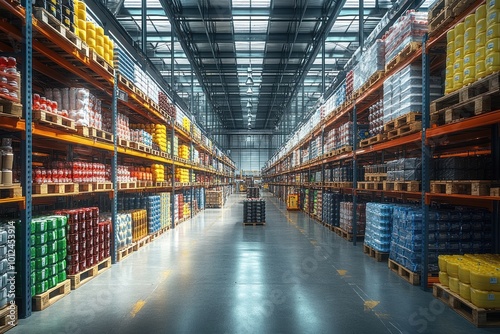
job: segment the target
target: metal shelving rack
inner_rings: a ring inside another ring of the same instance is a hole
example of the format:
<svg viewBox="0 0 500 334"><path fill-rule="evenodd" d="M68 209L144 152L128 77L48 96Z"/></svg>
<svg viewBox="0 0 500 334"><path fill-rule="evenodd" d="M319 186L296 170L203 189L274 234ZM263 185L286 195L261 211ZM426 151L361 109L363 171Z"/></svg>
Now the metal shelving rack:
<svg viewBox="0 0 500 334"><path fill-rule="evenodd" d="M32 17L32 3L24 0L20 4L14 0L0 0L0 9L8 13L24 24L21 30L5 20L0 26L0 34L7 34L21 44L22 74L22 118L2 118L0 129L22 134L21 147L21 175L22 197L0 199L0 205L18 203L20 210L20 235L17 236L19 263L21 267L17 269L22 279L16 298L20 318L29 317L32 313L32 300L30 284L30 223L32 219L34 199L44 197L39 195L34 197L32 193L32 160L35 137L44 140L56 140L59 147L71 148L75 145L95 149L111 155L113 189L104 191L110 194L113 230L117 231L116 227L118 187L117 174L118 157L138 158L172 166L172 187L160 188L145 188L146 191L169 190L175 195L175 166L188 168L191 172L196 171L216 175L210 168L198 166L191 162L187 163L178 162L171 159L131 150L119 146L117 136L117 126L118 104L123 103L129 108L151 120L167 123L155 109L131 93L132 102L118 101L119 89L127 90L118 79L118 71L113 75L98 66L92 65L88 59L73 50L73 46L60 36L38 25L34 25L34 20L25 20ZM107 143L96 141L59 130L33 123L32 109L33 75L34 69L44 75L64 84L68 79L42 64L34 55L34 51L61 67L63 71L67 71L86 82L94 88L110 98L112 114L113 142ZM68 55L71 60L49 48L37 39L33 39L36 34L53 42L55 46ZM217 160L233 171L219 174L224 177L231 178L235 168L234 163L224 156ZM112 234L112 263L116 262L117 252L116 235ZM172 136L176 136L176 126L171 119ZM203 145L199 147L209 154L213 150ZM185 133L187 140L192 143L191 134ZM72 62L81 62L81 67L73 66ZM68 204L74 195L68 194ZM7 44L1 48L10 48Z"/></svg>
<svg viewBox="0 0 500 334"><path fill-rule="evenodd" d="M423 91L422 110L422 131L362 148L357 148L356 138L353 138L353 152L330 157L321 156L317 159L307 162L286 170L282 167L285 161L290 158L294 151L299 150L310 143L312 136L308 135L279 159L263 170L267 182L274 188L283 186L282 182L276 181L279 177L316 169L324 170L324 167L335 162L352 161L354 169L361 158L374 154L380 154L384 161L387 152L402 149L409 145L419 147L422 160L422 189L418 192L410 191L406 192L378 190L357 189L357 170L353 169L353 189L344 188L334 189L325 185L323 180L322 188L335 190L344 195L352 195L354 204L361 193L371 194L383 200L391 197L396 200L418 202L422 205L425 243L423 254L424 259L421 283L422 289L427 289L428 283L428 239L429 209L432 202L437 201L455 205L472 206L490 209L492 213L493 243L496 253L500 252L500 202L498 197L454 194L443 194L431 193L430 184L430 171L433 152L431 142L444 136L456 135L461 132L478 128L491 127L491 153L494 171L494 182L500 182L500 110L493 111L454 123L431 127L430 122L430 107L429 82L431 68L430 61L431 48L439 47L439 43L446 37L446 32L478 7L484 1L476 1L439 32L430 38L426 35L423 39L422 47L390 70L369 88L354 100L346 102L336 114L326 119L310 133L314 134L321 132L324 136L324 130L339 122L352 112L353 125L357 126L357 117L362 111L360 107L361 102L364 106L374 100L373 96L382 89L384 79L390 76L409 64L418 60L422 60ZM287 183L284 187L294 187L297 185ZM353 211L353 223L357 220ZM460 142L465 143L466 139L462 138ZM302 188L311 188L308 184ZM357 225L353 225L354 233ZM356 237L352 239L354 246Z"/></svg>

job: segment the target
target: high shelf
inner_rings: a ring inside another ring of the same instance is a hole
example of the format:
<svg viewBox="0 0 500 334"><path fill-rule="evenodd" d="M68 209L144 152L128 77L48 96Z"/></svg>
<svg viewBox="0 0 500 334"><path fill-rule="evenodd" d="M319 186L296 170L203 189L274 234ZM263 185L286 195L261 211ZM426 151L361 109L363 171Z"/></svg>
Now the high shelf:
<svg viewBox="0 0 500 334"><path fill-rule="evenodd" d="M184 219L190 218L197 213L193 205L195 195L202 188L232 186L234 177L235 164L205 136L195 124L183 124L164 112L149 96L131 82L122 78L119 66L99 55L78 37L44 11L31 6L31 1L0 0L0 15L4 18L0 26L0 56L13 56L17 58L21 88L19 101L0 99L2 110L0 114L0 136L13 138L14 163L14 185L0 186L0 219L20 220L16 237L18 273L16 300L21 318L30 317L32 310L30 247L31 243L30 224L34 215L57 210L77 208L85 206L98 206L102 212L110 212L112 225L111 244L111 258L113 263L117 261L118 253L117 217L120 203L131 197L141 198L155 193L170 193L172 209L171 229L179 222L179 217L173 217L176 194L189 194L191 207L184 206L184 211L190 213ZM93 103L99 103L102 117L108 117L98 126L82 125L68 117L54 114L36 104L32 93L47 95L47 88L69 91L69 87L77 87L92 95ZM140 133L146 135L147 126L164 126L169 137L170 148L147 145L138 140L126 140L119 134L120 118L126 117ZM174 148L174 141L190 152L181 157ZM174 172L176 168L186 171L189 178L180 180ZM164 172L158 180L151 178L155 167ZM194 157L195 150L203 156L203 160ZM17 54L19 46L23 55ZM124 169L127 175L120 174Z"/></svg>
<svg viewBox="0 0 500 334"><path fill-rule="evenodd" d="M370 202L393 203L410 203L421 206L423 214L424 237L423 258L420 284L426 289L428 285L428 241L429 211L431 207L462 206L481 208L490 211L492 219L492 251L498 253L500 249L499 195L494 191L500 186L500 139L499 135L500 113L497 96L493 91L498 90L498 72L483 77L466 87L457 90L431 102L430 92L434 77L444 77L447 32L478 8L485 1L479 1L441 12L444 1L437 1L438 8L430 16L442 13L447 19L435 20L443 23L423 37L422 42L409 44L394 60L386 63L385 71L377 72L339 106L322 118L320 123L299 138L295 137L263 169L265 181L276 196L285 201L288 195L300 191L302 210L316 220L326 225L337 218L327 217L318 210L326 194L332 193L335 200L353 202L351 218L353 231L344 235L356 245L357 233L356 204ZM410 113L385 123L386 128L378 135L360 140L356 127L367 122L370 108L378 101L384 99L384 86L392 76L412 64L422 69L423 98L418 113ZM488 171L489 178L445 179L433 175L442 160L455 157L475 157L491 160L491 164L472 167ZM396 159L421 162L421 166L410 166L408 170L422 168L422 172L415 176L415 181L386 181L385 171L377 171L377 166ZM311 154L315 146L325 147L327 133L332 129L353 121L352 137L349 145L335 149L321 151L316 155ZM491 105L480 106L479 102L455 101L448 98L454 94L462 96L469 89L470 99L490 94L488 90L492 90ZM334 180L332 174L325 174L325 170L334 170L342 172L346 169L353 172L346 180Z"/></svg>

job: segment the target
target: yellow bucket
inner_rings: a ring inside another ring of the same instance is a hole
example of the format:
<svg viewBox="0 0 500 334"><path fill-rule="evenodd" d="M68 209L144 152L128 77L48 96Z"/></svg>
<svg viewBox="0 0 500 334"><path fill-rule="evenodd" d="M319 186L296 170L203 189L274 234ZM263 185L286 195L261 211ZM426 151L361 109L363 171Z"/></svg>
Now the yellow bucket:
<svg viewBox="0 0 500 334"><path fill-rule="evenodd" d="M469 301L471 300L471 293L470 286L471 285L460 282L459 283L459 293L461 297Z"/></svg>
<svg viewBox="0 0 500 334"><path fill-rule="evenodd" d="M500 24L496 23L496 24L489 25L486 32L486 39L488 40L496 37L500 37Z"/></svg>
<svg viewBox="0 0 500 334"><path fill-rule="evenodd" d="M490 40L486 43L486 56L490 55L492 53L499 53L500 51L500 38L494 38Z"/></svg>
<svg viewBox="0 0 500 334"><path fill-rule="evenodd" d="M454 74L453 64L451 65L446 67L445 74L446 72L446 78L448 78L452 79Z"/></svg>
<svg viewBox="0 0 500 334"><path fill-rule="evenodd" d="M470 28L475 27L475 23L476 21L475 17L475 13L474 13L467 16L466 17L464 21L464 29L466 30Z"/></svg>
<svg viewBox="0 0 500 334"><path fill-rule="evenodd" d="M455 36L454 45L454 49L461 48L464 46L464 35L462 34Z"/></svg>
<svg viewBox="0 0 500 334"><path fill-rule="evenodd" d="M464 45L464 55L473 54L475 53L476 49L476 40L474 39L475 40L466 41Z"/></svg>
<svg viewBox="0 0 500 334"><path fill-rule="evenodd" d="M86 32L87 23L86 21L79 19L78 22L78 29L85 30Z"/></svg>
<svg viewBox="0 0 500 334"><path fill-rule="evenodd" d="M455 60L454 55L448 55L446 58L446 67L451 67L449 66L453 67L454 61Z"/></svg>
<svg viewBox="0 0 500 334"><path fill-rule="evenodd" d="M450 277L449 278L449 287L452 292L459 293L459 282L458 278Z"/></svg>
<svg viewBox="0 0 500 334"><path fill-rule="evenodd" d="M455 33L454 29L450 29L447 33L447 41L448 43L453 42L454 42L455 34Z"/></svg>
<svg viewBox="0 0 500 334"><path fill-rule="evenodd" d="M483 4L477 8L475 12L475 17L476 25L477 27L477 22L482 19L485 19L486 17L486 4Z"/></svg>
<svg viewBox="0 0 500 334"><path fill-rule="evenodd" d="M488 0L486 3L486 8L487 12L489 12L496 9L500 9L500 1L498 0Z"/></svg>
<svg viewBox="0 0 500 334"><path fill-rule="evenodd" d="M104 37L104 30L101 26L97 26L97 24L95 29L96 31L96 37Z"/></svg>
<svg viewBox="0 0 500 334"><path fill-rule="evenodd" d="M104 48L104 40L103 36L96 36L95 41L96 39L96 45L97 47L101 47Z"/></svg>
<svg viewBox="0 0 500 334"><path fill-rule="evenodd" d="M484 47L486 44L486 34L484 33L480 33L482 34L476 35L476 51L479 48Z"/></svg>
<svg viewBox="0 0 500 334"><path fill-rule="evenodd" d="M464 22L461 22L456 25L454 29L455 29L455 37L460 36L458 35L463 35L465 31L465 27Z"/></svg>
<svg viewBox="0 0 500 334"><path fill-rule="evenodd" d="M475 64L471 65L473 66L466 67L464 68L463 83L465 85L467 85L476 81L475 68Z"/></svg>
<svg viewBox="0 0 500 334"><path fill-rule="evenodd" d="M453 78L453 88L454 90L459 89L463 87L463 73L456 73Z"/></svg>
<svg viewBox="0 0 500 334"><path fill-rule="evenodd" d="M486 71L488 73L492 73L496 71L500 70L500 53L492 53L488 55L487 55L485 59Z"/></svg>
<svg viewBox="0 0 500 334"><path fill-rule="evenodd" d="M79 6L78 9L77 13L78 19L86 21L87 17L87 13L85 8L81 9L83 8Z"/></svg>
<svg viewBox="0 0 500 334"><path fill-rule="evenodd" d="M482 33L486 33L487 28L486 19L484 18L477 21L476 22L476 36Z"/></svg>
<svg viewBox="0 0 500 334"><path fill-rule="evenodd" d="M88 31L87 33L87 37L86 42L89 47L95 49L96 47L96 42L94 38L88 38Z"/></svg>
<svg viewBox="0 0 500 334"><path fill-rule="evenodd" d="M458 60L462 59L464 55L464 48L462 47L458 48L457 48L454 53L454 57L455 61Z"/></svg>
<svg viewBox="0 0 500 334"><path fill-rule="evenodd" d="M447 54L454 54L455 49L455 45L454 40L450 42L447 45Z"/></svg>
<svg viewBox="0 0 500 334"><path fill-rule="evenodd" d="M500 23L500 10L496 9L495 10L489 11L487 12L486 21L487 26L490 26L497 23Z"/></svg>
<svg viewBox="0 0 500 334"><path fill-rule="evenodd" d="M102 46L96 46L96 50L97 54L104 58L104 47Z"/></svg>
<svg viewBox="0 0 500 334"><path fill-rule="evenodd" d="M471 27L467 29L464 34L464 42L466 43L468 41L475 40L476 36L476 29L475 27Z"/></svg>
<svg viewBox="0 0 500 334"><path fill-rule="evenodd" d="M78 36L82 41L86 41L87 37L86 32L86 30L80 29L78 29Z"/></svg>
<svg viewBox="0 0 500 334"><path fill-rule="evenodd" d="M464 56L463 60L463 64L464 70L466 67L473 66L474 66L475 62L475 54L471 54Z"/></svg>
<svg viewBox="0 0 500 334"><path fill-rule="evenodd" d="M477 80L486 76L486 74L485 76L486 70L485 61L483 60L476 60L475 73L476 80Z"/></svg>

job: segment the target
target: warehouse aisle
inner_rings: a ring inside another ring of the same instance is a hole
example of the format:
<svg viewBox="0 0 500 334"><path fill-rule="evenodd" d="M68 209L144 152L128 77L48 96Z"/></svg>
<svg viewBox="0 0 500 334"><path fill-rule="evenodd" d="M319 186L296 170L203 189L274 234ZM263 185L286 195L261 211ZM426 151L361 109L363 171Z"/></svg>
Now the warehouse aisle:
<svg viewBox="0 0 500 334"><path fill-rule="evenodd" d="M432 294L411 286L389 271L386 264L378 263L363 254L361 244L355 247L300 213L286 211L282 203L266 194L267 206L267 226L243 227L241 221L244 195L232 195L223 209L209 209L172 230L44 311L36 313L8 333L198 333L461 333L497 333L497 329L476 329L464 319L433 298Z"/></svg>

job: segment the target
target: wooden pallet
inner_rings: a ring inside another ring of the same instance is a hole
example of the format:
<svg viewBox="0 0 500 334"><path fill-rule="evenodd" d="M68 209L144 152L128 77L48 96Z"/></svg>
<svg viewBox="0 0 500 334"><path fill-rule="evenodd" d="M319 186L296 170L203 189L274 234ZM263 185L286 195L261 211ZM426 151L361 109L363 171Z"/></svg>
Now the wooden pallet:
<svg viewBox="0 0 500 334"><path fill-rule="evenodd" d="M382 182L386 180L387 178L387 173L365 173L364 175L365 181L380 182Z"/></svg>
<svg viewBox="0 0 500 334"><path fill-rule="evenodd" d="M135 86L129 79L124 76L120 74L118 74L118 81L122 84L128 88L133 91Z"/></svg>
<svg viewBox="0 0 500 334"><path fill-rule="evenodd" d="M162 182L153 182L153 187L163 188L168 187L172 186L171 185L171 183L164 181Z"/></svg>
<svg viewBox="0 0 500 334"><path fill-rule="evenodd" d="M0 334L5 333L9 330L16 326L18 323L18 310L17 305L14 304L12 305L8 303L1 311L0 309Z"/></svg>
<svg viewBox="0 0 500 334"><path fill-rule="evenodd" d="M150 154L152 149L152 148L143 144L139 143L134 143L136 148L136 150L144 152Z"/></svg>
<svg viewBox="0 0 500 334"><path fill-rule="evenodd" d="M495 110L500 109L500 95L496 92L490 93L488 92L464 102L461 102L453 106L436 112L432 114L432 124L440 125L453 123L468 118Z"/></svg>
<svg viewBox="0 0 500 334"><path fill-rule="evenodd" d="M148 236L150 236L150 240L153 241L159 237L160 237L160 235L164 232L161 229L160 230L154 233L152 233Z"/></svg>
<svg viewBox="0 0 500 334"><path fill-rule="evenodd" d="M111 267L111 258L108 258L95 265L75 275L68 275L68 279L70 280L71 284L71 290L74 290L80 287Z"/></svg>
<svg viewBox="0 0 500 334"><path fill-rule="evenodd" d="M463 181L431 181L431 193L452 194L463 194L477 196L490 196L490 191L491 181L471 180L467 180Z"/></svg>
<svg viewBox="0 0 500 334"><path fill-rule="evenodd" d="M410 56L419 49L421 48L421 42L410 42L409 44L392 59L390 61L386 62L385 71L387 72L394 68L399 64L403 62Z"/></svg>
<svg viewBox="0 0 500 334"><path fill-rule="evenodd" d="M47 195L50 194L79 194L79 185L74 183L47 183L45 184L33 184L33 194Z"/></svg>
<svg viewBox="0 0 500 334"><path fill-rule="evenodd" d="M93 191L96 192L109 191L113 190L113 183L109 182L96 182L98 183L93 183L92 188L93 186Z"/></svg>
<svg viewBox="0 0 500 334"><path fill-rule="evenodd" d="M135 243L132 243L122 248L117 251L117 262L120 262L134 252Z"/></svg>
<svg viewBox="0 0 500 334"><path fill-rule="evenodd" d="M360 147L361 148L376 144L383 141L387 139L386 135L384 134L378 134L374 136L360 141L359 145Z"/></svg>
<svg viewBox="0 0 500 334"><path fill-rule="evenodd" d="M336 188L351 188L353 187L353 183L351 182L325 182L325 187Z"/></svg>
<svg viewBox="0 0 500 334"><path fill-rule="evenodd" d="M131 146L130 141L124 139L118 138L118 145L122 147L131 148Z"/></svg>
<svg viewBox="0 0 500 334"><path fill-rule="evenodd" d="M9 186L4 186L0 185L0 199L9 198L15 198L22 197L22 189L20 183L15 183Z"/></svg>
<svg viewBox="0 0 500 334"><path fill-rule="evenodd" d="M358 182L357 185L357 189L366 190L383 190L383 182L378 182L371 181L367 182Z"/></svg>
<svg viewBox="0 0 500 334"><path fill-rule="evenodd" d="M135 242L134 247L134 251L138 251L141 248L145 246L150 243L151 239L149 235L148 235L144 237Z"/></svg>
<svg viewBox="0 0 500 334"><path fill-rule="evenodd" d="M363 252L369 256L373 258L378 262L380 262L387 261L389 257L389 253L385 252L380 252L365 244L363 246Z"/></svg>
<svg viewBox="0 0 500 334"><path fill-rule="evenodd" d="M337 235L341 237L350 242L352 242L354 238L354 234L347 231L339 227L333 227L334 230ZM364 239L364 235L356 235L356 240L360 240Z"/></svg>
<svg viewBox="0 0 500 334"><path fill-rule="evenodd" d="M408 282L413 285L419 285L420 283L420 274L413 272L396 262L389 258L388 262L388 266L390 270L396 273L402 278Z"/></svg>
<svg viewBox="0 0 500 334"><path fill-rule="evenodd" d="M151 181L137 181L136 185L137 185L138 188L142 188L153 187L153 182Z"/></svg>
<svg viewBox="0 0 500 334"><path fill-rule="evenodd" d="M345 153L352 152L353 150L352 146L350 145L346 145L342 147L335 150L335 155L339 155Z"/></svg>
<svg viewBox="0 0 500 334"><path fill-rule="evenodd" d="M63 282L60 283L53 288L48 290L41 294L33 296L32 301L32 309L35 311L41 311L47 308L67 295L71 292L71 284L69 278Z"/></svg>
<svg viewBox="0 0 500 334"><path fill-rule="evenodd" d="M110 133L105 131L85 126L76 126L77 132L80 136L94 139L95 140L103 141L112 143L114 142L114 138L113 134Z"/></svg>
<svg viewBox="0 0 500 334"><path fill-rule="evenodd" d="M78 185L79 189L79 193L92 193L93 191L93 184L91 183L81 183Z"/></svg>
<svg viewBox="0 0 500 334"><path fill-rule="evenodd" d="M410 112L386 123L384 125L384 132L388 132L408 125L411 125L418 121L422 121L422 114L417 112Z"/></svg>
<svg viewBox="0 0 500 334"><path fill-rule="evenodd" d="M22 117L22 104L0 98L0 113L5 114L8 116L18 117Z"/></svg>
<svg viewBox="0 0 500 334"><path fill-rule="evenodd" d="M41 124L45 124L52 127L62 128L62 129L70 131L76 131L75 123L72 119L41 110L33 110L33 120Z"/></svg>
<svg viewBox="0 0 500 334"><path fill-rule="evenodd" d="M459 295L453 292L447 287L440 284L433 284L433 296L441 300L455 311L477 327L500 327L500 309L485 309L476 306Z"/></svg>
<svg viewBox="0 0 500 334"><path fill-rule="evenodd" d="M456 1L450 1L450 7L454 8L453 9L453 13L455 16L455 17L460 15L461 14L466 10L473 4L477 1L474 0L460 0Z"/></svg>
<svg viewBox="0 0 500 334"><path fill-rule="evenodd" d="M211 204L205 203L205 207L208 208L222 208L222 204Z"/></svg>
<svg viewBox="0 0 500 334"><path fill-rule="evenodd" d="M264 222L243 222L243 226L257 226L262 225L260 226L264 226L267 224Z"/></svg>
<svg viewBox="0 0 500 334"><path fill-rule="evenodd" d="M119 182L118 185L118 190L135 189L137 188L137 183L135 182Z"/></svg>
<svg viewBox="0 0 500 334"><path fill-rule="evenodd" d="M53 31L67 40L67 42L71 44L79 51L85 56L90 56L86 53L88 49L82 48L82 43L81 39L72 32L57 19L44 9L35 7L37 8L33 8L33 14L38 21L40 21L35 24L40 25L45 25Z"/></svg>
<svg viewBox="0 0 500 334"><path fill-rule="evenodd" d="M420 190L420 186L421 182L419 181L383 181L383 190L386 191L400 191L415 192L419 192Z"/></svg>
<svg viewBox="0 0 500 334"><path fill-rule="evenodd" d="M435 100L430 105L430 112L432 114L438 111L450 108L464 102L468 102L472 99L483 95L487 93L491 95L493 94L498 95L500 91L500 72L496 72L469 85L460 89Z"/></svg>
<svg viewBox="0 0 500 334"><path fill-rule="evenodd" d="M104 70L114 77L115 74L115 70L113 66L107 62L104 58L97 53L94 49L90 48L90 53L89 57L91 61L97 64Z"/></svg>
<svg viewBox="0 0 500 334"><path fill-rule="evenodd" d="M444 27L453 21L455 16L453 12L453 7L449 6L444 3L449 1L444 1L444 0L439 2L429 11L428 16L428 27L429 35L432 36L437 32L442 31L441 27Z"/></svg>
<svg viewBox="0 0 500 334"><path fill-rule="evenodd" d="M387 137L388 139L392 139L411 134L418 132L422 130L422 122L418 121L411 124L407 125L401 127L388 132Z"/></svg>

